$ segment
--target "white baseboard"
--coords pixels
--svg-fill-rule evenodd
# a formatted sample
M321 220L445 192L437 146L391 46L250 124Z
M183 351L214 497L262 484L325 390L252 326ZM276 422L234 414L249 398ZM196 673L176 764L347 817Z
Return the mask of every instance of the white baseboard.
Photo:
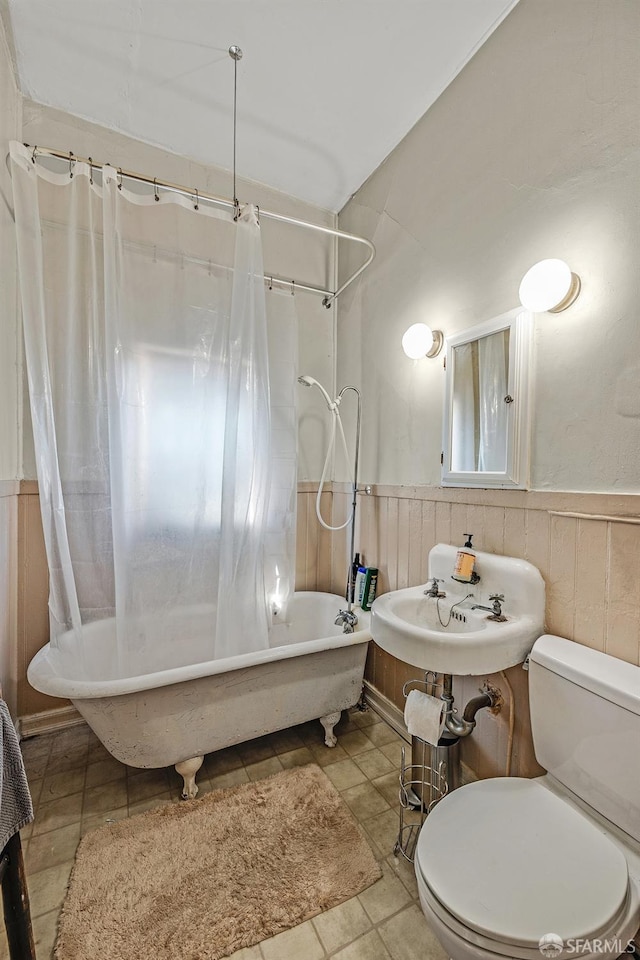
M405 725L403 712L390 700L374 687L370 682L364 679L365 697L365 701L375 712L405 740L410 744L411 738Z
M19 718L17 725L20 738L25 739L29 737L57 732L86 723L73 705L54 709L24 716Z

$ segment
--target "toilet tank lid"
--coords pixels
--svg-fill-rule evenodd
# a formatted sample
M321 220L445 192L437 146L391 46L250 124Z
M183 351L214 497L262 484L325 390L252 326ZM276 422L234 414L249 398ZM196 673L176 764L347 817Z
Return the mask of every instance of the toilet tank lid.
M640 667L567 639L552 635L542 635L535 643L530 655L530 661L543 667L594 693L595 694L640 716Z

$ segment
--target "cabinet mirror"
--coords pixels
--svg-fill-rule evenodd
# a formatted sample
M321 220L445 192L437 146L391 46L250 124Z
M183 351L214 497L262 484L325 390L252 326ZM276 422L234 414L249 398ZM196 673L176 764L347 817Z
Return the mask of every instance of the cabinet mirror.
M528 483L529 449L529 406L531 315L520 307L446 339L444 436L443 443L442 484L446 486L487 487L526 487Z

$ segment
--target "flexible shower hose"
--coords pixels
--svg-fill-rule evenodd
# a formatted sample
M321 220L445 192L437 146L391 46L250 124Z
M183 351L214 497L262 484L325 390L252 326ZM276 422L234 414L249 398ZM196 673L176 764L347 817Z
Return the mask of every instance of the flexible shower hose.
M323 527L329 531L338 531L347 527L351 521L353 516L353 505L346 520L341 524L337 526L333 526L327 523L323 518L321 512L321 497L332 453L335 449L336 431L336 422L338 426L347 464L349 461L349 455L344 431L338 407L341 399L337 398L328 404L330 410L332 414L332 426L330 438L316 499L316 514L319 522Z

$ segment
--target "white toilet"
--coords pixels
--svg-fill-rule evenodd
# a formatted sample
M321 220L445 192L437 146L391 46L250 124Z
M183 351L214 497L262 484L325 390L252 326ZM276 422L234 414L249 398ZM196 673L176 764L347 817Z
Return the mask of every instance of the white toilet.
M640 668L567 640L549 635L537 639L530 657L529 680L531 718L536 758L549 773L539 779L501 778L474 782L451 793L435 807L423 825L416 849L415 867L421 903L426 918L452 960L476 960L619 957L640 927Z

